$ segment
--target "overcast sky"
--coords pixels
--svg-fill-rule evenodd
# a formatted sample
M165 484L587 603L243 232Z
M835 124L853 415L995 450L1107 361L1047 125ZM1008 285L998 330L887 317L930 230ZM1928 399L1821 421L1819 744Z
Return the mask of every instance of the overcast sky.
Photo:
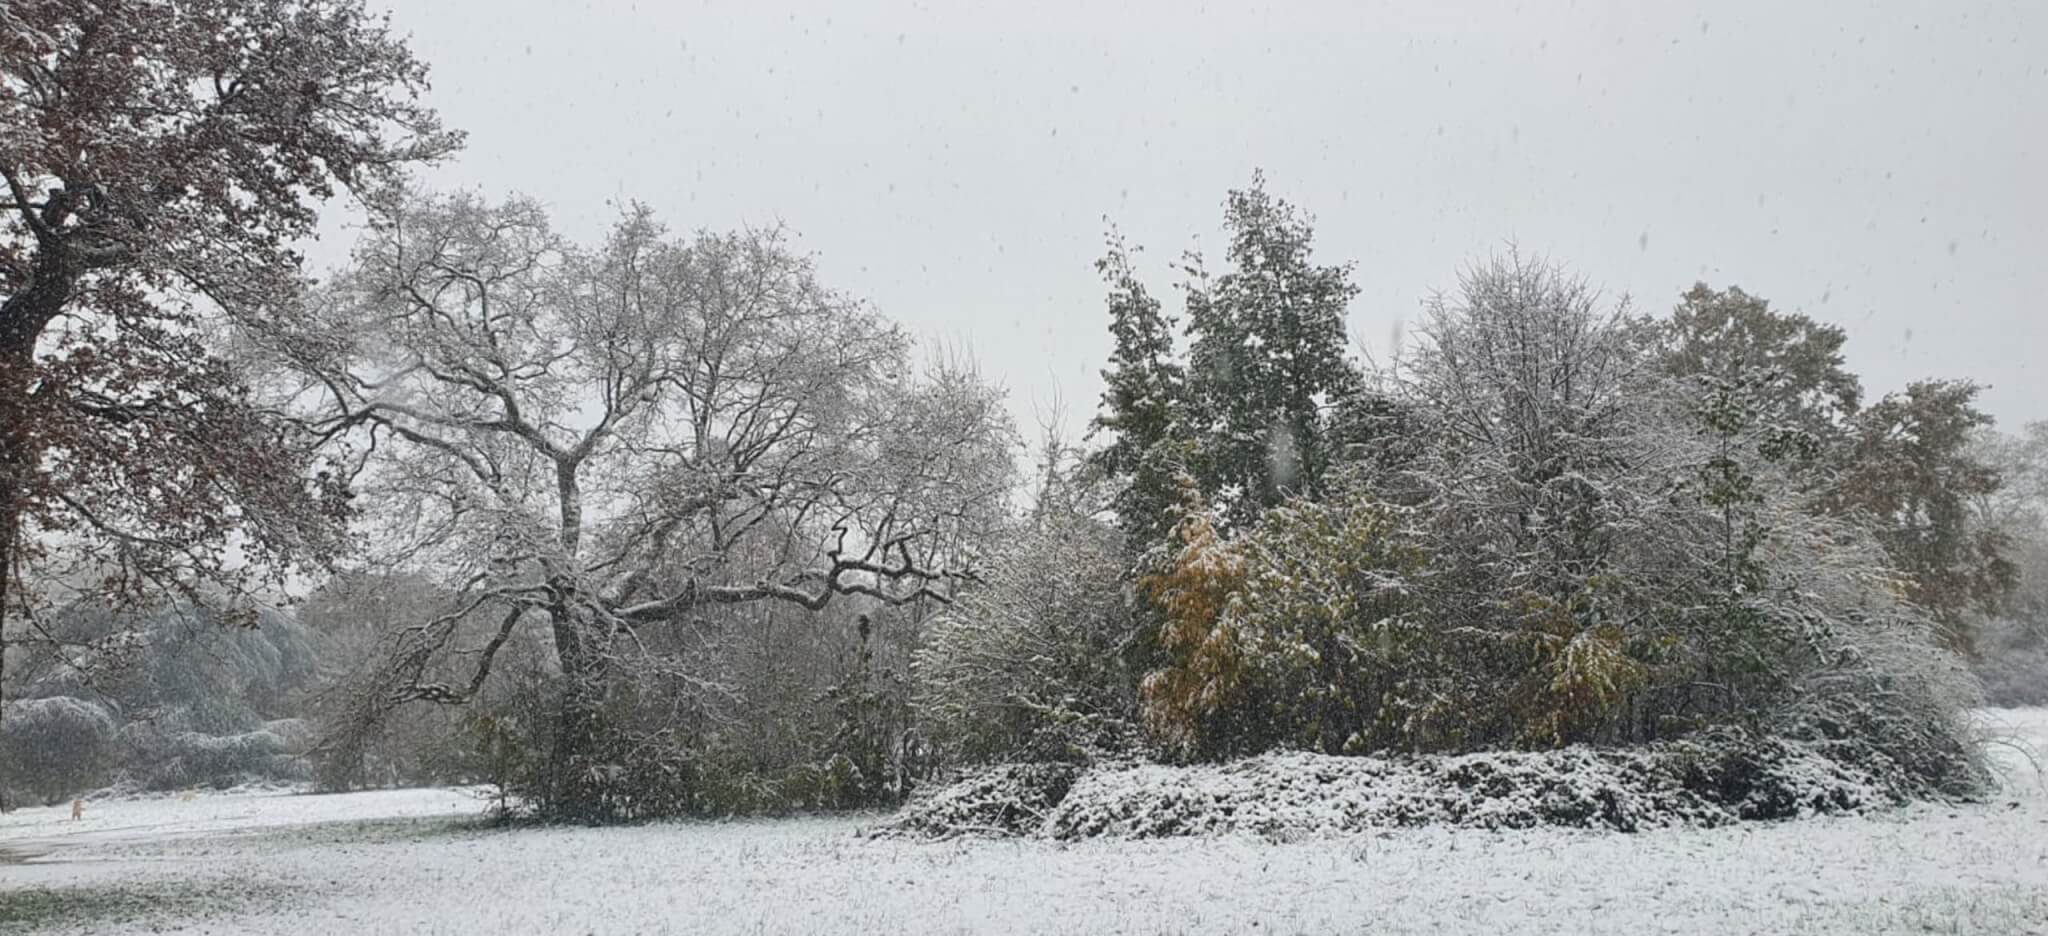
M1460 264L1514 241L1660 313L1694 280L1737 286L1850 331L1849 358L1874 396L1922 376L1973 377L1990 385L1982 401L2006 428L2048 416L2048 118L2048 2L1814 2L1624 2L1227 4L667 3L438 0L391 4L396 26L433 67L433 103L470 135L468 152L428 177L434 185L540 197L566 233L588 241L602 232L618 199L641 199L677 229L786 222L817 257L826 283L869 300L932 347L965 347L1004 385L1026 430L1058 393L1077 432L1092 411L1109 342L1095 259L1108 215L1133 239L1162 291L1170 259L1197 243L1218 255L1222 195L1263 166L1272 190L1316 215L1321 257L1357 263L1352 338L1378 354L1431 290L1454 287ZM314 257L335 261L344 244L331 236Z

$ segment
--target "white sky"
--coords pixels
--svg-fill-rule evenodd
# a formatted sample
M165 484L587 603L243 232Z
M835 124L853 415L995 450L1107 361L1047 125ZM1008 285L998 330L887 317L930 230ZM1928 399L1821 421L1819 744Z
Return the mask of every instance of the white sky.
M1109 343L1095 259L1107 214L1138 244L1162 291L1169 262L1198 237L1218 266L1221 198L1264 166L1272 190L1316 214L1323 258L1357 262L1352 336L1378 353L1430 290L1453 286L1459 265L1512 239L1660 312L1696 279L1741 287L1850 330L1849 357L1873 396L1923 376L1971 376L1991 385L1982 402L2006 428L2048 416L2048 370L2037 362L2048 326L2048 3L1902 2L1635 2L1194 4L1190 2L967 4L435 0L389 4L397 27L434 68L433 104L470 135L469 150L430 182L542 198L567 234L592 240L615 215L607 200L648 201L676 229L787 222L834 287L868 299L931 345L968 348L1010 391L1023 428L1059 394L1074 433L1092 412ZM330 235L315 260L338 261L345 241Z

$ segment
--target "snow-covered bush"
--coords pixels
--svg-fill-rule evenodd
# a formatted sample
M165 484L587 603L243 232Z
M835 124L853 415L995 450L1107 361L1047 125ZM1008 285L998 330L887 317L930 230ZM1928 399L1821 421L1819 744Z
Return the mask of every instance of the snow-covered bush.
M1015 763L975 769L951 783L931 787L919 793L880 831L941 839L958 835L991 835L1002 836L1038 834L1057 806L1066 798L1077 777L1084 776L1084 767L1063 763Z
M2004 707L2048 706L2048 421L2030 424L2024 445L1992 435L1986 460L2001 470L2009 488L2008 496L1988 503L1976 518L1978 527L2003 532L2011 544L2010 555L2018 574L2018 586L1999 613L1975 626L1975 669L1984 686L1987 704Z
M1891 795L1967 795L1982 782L1962 721L1973 686L1943 642L1865 517L1832 510L1816 461L1828 435L1826 419L1797 409L1804 385L1745 351L1684 373L1666 366L1659 327L1605 303L1582 279L1514 255L1471 269L1458 298L1432 304L1417 349L1388 376L1404 418L1362 422L1363 431L1404 435L1352 446L1363 454L1333 471L1316 498L1288 500L1228 529L1192 482L1167 557L1137 583L1161 611L1164 662L1142 685L1148 727L1172 754L1211 760L1284 749L1335 753L1480 751L1667 744L1737 725L1803 748L1752 747L1741 775L1769 776L1774 752L1796 765L1815 755L1860 771Z
M1295 499L1266 511L1252 527L1226 539L1200 505L1193 505L1175 531L1182 543L1163 570L1139 582L1168 616L1163 638L1169 662L1145 680L1147 721L1177 755L1202 756L1263 751L1278 745L1333 754L1421 746L1431 692L1417 678L1430 636L1414 612L1412 574L1423 565L1423 553L1405 530L1403 513L1353 489L1321 503Z
M107 710L98 704L66 695L10 701L0 722L0 788L26 792L46 802L57 802L100 784L114 752L115 722Z
M1841 628L1833 637L1830 657L1802 675L1789 698L1772 713L1767 725L1777 735L1801 741L1839 761L1859 766L1900 797L1972 796L1984 790L1991 778L1969 725L1970 710L1981 700L1979 687L1963 660L1940 647L1928 627L1907 622L1878 621Z
M261 727L262 731L277 737L282 745L285 753L296 755L304 755L319 740L319 727L307 719L297 718L282 718L264 722Z
M882 832L919 837L983 834L1059 838L1253 834L1284 839L1351 833L1378 828L1436 825L1493 828L1569 827L1633 831L1665 827L1712 827L1743 821L1862 811L1901 802L1901 794L1881 777L1798 743L1724 728L1680 741L1623 749L1576 746L1554 750L1353 758L1307 753L1275 753L1213 765L1125 764L1063 770L1042 765L1017 765L980 772L914 799Z
M284 739L267 731L259 730L233 735L216 736L195 732L181 732L160 738L159 760L147 767L143 780L152 789L174 789L204 786L224 788L252 780L290 779L299 772L292 768Z
M1127 751L1137 744L1132 679L1122 665L1122 652L1136 628L1120 576L1120 538L1108 527L1084 517L1054 513L1015 535L993 558L985 582L971 587L927 625L923 645L916 654L917 709L923 729L947 761L973 763L994 760L1084 760L1103 752Z

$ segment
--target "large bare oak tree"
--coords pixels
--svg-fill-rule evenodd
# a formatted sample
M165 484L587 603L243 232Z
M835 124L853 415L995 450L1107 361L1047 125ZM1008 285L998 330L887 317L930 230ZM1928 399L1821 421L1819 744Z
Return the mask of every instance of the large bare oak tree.
M669 660L680 636L722 606L775 601L818 611L841 595L890 604L947 601L954 581L971 573L976 532L994 522L1010 483L1012 438L998 396L961 373L936 381L914 378L905 338L864 305L825 288L779 229L673 238L643 208L628 208L603 242L585 249L556 235L535 203L412 194L382 206L348 270L315 297L325 334L295 343L309 396L325 408L327 432L356 452L349 479L364 494L378 560L428 572L458 597L449 613L416 623L399 636L391 666L363 700L374 711L414 701L465 703L487 684L494 662L524 626L540 626L565 679L554 776L574 786L606 692ZM563 811L587 807L573 788L549 794Z

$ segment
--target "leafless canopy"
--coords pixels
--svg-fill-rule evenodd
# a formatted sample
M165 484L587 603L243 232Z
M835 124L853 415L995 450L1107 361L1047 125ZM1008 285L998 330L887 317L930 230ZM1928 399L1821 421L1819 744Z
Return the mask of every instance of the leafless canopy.
M905 338L862 305L823 288L779 229L671 238L645 208L628 208L602 244L585 250L556 235L533 202L409 196L383 204L349 271L315 297L325 333L289 348L330 438L351 445L354 486L365 494L378 558L430 571L463 597L453 612L414 628L399 655L401 673L386 701L465 701L481 688L496 654L529 614L545 617L565 673L601 673L618 654L647 652L661 630L688 626L712 606L771 600L817 609L846 594L891 604L947 600L953 583L972 574L973 531L994 518L1009 481L1009 440L998 398L968 374L949 369L930 381L911 378ZM455 647L459 622L494 620L479 646Z

